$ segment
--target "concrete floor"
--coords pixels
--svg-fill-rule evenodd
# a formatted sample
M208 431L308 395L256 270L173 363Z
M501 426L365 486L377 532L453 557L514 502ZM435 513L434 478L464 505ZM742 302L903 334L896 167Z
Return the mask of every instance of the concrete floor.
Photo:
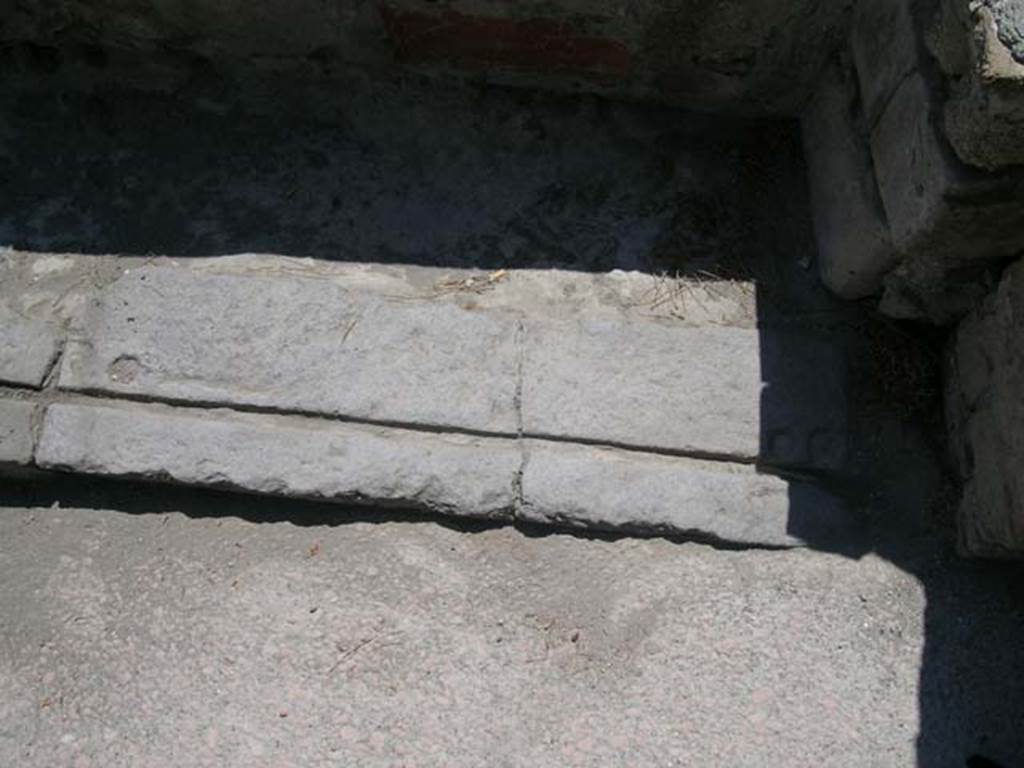
M51 478L29 486L7 484L0 497L0 764L15 766L298 766L323 765L384 766L959 766L976 753L1010 766L1024 764L1024 598L1020 566L974 565L950 558L941 542L920 539L854 559L811 551L728 551L663 540L585 538L504 527L456 527L379 513L170 489L61 483Z

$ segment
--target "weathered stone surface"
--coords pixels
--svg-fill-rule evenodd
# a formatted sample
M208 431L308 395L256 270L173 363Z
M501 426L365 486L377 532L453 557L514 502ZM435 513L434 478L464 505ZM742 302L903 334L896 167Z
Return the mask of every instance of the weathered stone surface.
M224 488L270 495L417 508L468 517L511 518L515 510L518 519L591 528L706 536L730 542L771 546L854 546L856 530L837 499L811 485L757 473L752 466L534 440L517 441L345 424L310 418L233 412L224 409L200 410L148 404L91 401L52 404L45 414L35 459L40 468L96 475L147 479L193 486Z
M717 4L639 0L627 10L613 0L534 2L459 0L435 6L414 0L363 1L280 0L205 2L186 0L66 0L60 3L19 2L0 18L0 41L26 44L29 68L56 72L68 59L82 70L117 70L118 78L151 87L201 80L212 69L227 70L243 82L254 74L284 75L300 87L310 80L328 81L347 65L382 70L400 64L430 73L454 69L510 84L648 98L760 114L791 114L799 109L823 61L844 32L850 0L743 0ZM108 48L111 54L85 60L93 67L79 65L76 45ZM146 84L122 57L126 53L139 53L141 66L151 71Z
M245 414L221 410L200 411L141 404L54 404L46 411L36 456L39 467L102 475L137 477L200 486L222 487L264 494L363 503L407 506L466 516L503 517L511 515L515 497L514 484L521 454L513 441L340 424L299 417Z
M999 287L982 305L961 323L950 344L946 397L950 442L964 485L960 511L961 544L968 553L981 556L1024 556L1024 384L1024 262L1018 262L1007 270Z
M23 316L0 303L0 382L33 387L40 387L55 358L59 347L58 330L51 324Z
M887 276L882 310L888 314L947 323L966 312L973 304L974 293L968 286L972 273L1024 249L1024 178L1019 173L985 174L964 165L955 155L941 131L934 113L934 95L925 77L916 72L905 79L893 95L873 131L871 141L877 180L894 244L902 256L902 263Z
M585 319L562 324L526 324L522 400L524 433L537 436L572 437L604 442L755 459L760 453L759 415L761 386L758 335L754 329L714 328L688 329L651 323Z
M981 92L971 83L983 81L983 66L965 25L966 3L948 0L944 7L907 0L865 0L857 5L850 38L868 125L874 169L892 240L901 262L887 274L881 311L892 316L949 323L970 309L977 293L971 283L983 281L981 274L992 264L1024 249L1024 183L1019 172L984 173L969 163L992 168L992 163L977 161L964 146L974 141L988 152L1002 153L1001 145L1020 147L1007 121L1002 89L984 85ZM988 13L982 4L974 4L976 13ZM962 127L958 143L954 122ZM994 30L988 37L997 41Z
M854 7L850 41L859 81L864 113L870 126L875 124L900 85L919 65L919 30L911 0L859 0Z
M845 299L860 299L880 291L884 276L899 261L890 238L887 218L878 191L865 121L851 72L837 61L826 71L814 97L802 115L802 129L818 253L818 265L821 278L830 289Z
M524 337L522 406L524 433L533 436L551 436L784 465L835 469L843 464L846 423L845 373L841 357L826 340L780 330L715 327L691 328L621 319L589 319L560 323L527 322Z
M32 402L0 399L0 465L28 466L32 461L33 452L32 417L36 406Z
M854 527L841 504L827 493L804 483L790 483L776 476L758 474L752 466L650 455L612 449L529 441L522 481L523 503L518 515L523 520L590 527L704 536L738 543L789 546L811 543L820 546L842 542L853 546Z
M1017 62L1024 63L1024 5L1018 0L984 0L984 4L990 11L994 19L999 39Z
M902 250L912 248L918 239L934 230L946 212L945 193L957 184L956 168L943 151L942 140L931 116L932 94L923 75L913 74L903 80L892 96L872 133L871 142L880 193L885 206L894 242Z
M384 423L515 435L521 426L527 434L735 458L784 466L838 469L843 464L846 417L843 362L830 338L765 328L696 326L670 318L655 321L613 306L554 310L539 299L517 307L495 300L492 306L390 292L389 282L353 275L346 291L344 278L299 278L293 274L225 273L176 267L151 267L132 271L105 289L73 324L59 378L61 389L134 396L174 402L251 407ZM183 315L182 304L195 308Z
M331 281L280 276L225 275L159 267L132 271L100 294L72 329L58 382L62 388L221 404L255 406L376 421L478 430L510 434L516 431L515 395L517 322L513 315L480 314L444 302L389 300L349 291Z
M1024 6L1014 0L991 0L969 4L952 0L944 0L935 18L929 40L932 50L948 81L949 95L945 105L945 130L957 154L965 163L991 170L1024 163L1024 59L1020 33L1024 16Z

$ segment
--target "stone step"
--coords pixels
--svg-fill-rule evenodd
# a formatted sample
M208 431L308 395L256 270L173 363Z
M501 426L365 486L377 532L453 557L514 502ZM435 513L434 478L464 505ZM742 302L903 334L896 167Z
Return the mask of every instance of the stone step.
M741 544L766 546L839 545L856 537L856 525L836 499L810 484L758 473L750 466L537 440L523 441L350 424L301 417L99 400L53 403L46 410L34 459L39 468L103 476L152 480L289 497L419 509L444 514L609 530L694 535Z
M33 461L33 419L37 404L24 400L0 399L0 469L17 470L30 466Z
M428 295L387 296L353 274L345 282L267 274L226 274L162 266L147 266L128 273L103 290L73 322L57 381L60 389L165 401L266 409L386 424L511 436L520 434L800 468L833 469L842 461L845 420L841 357L814 335L774 330L769 344L758 327L696 326L631 317L625 312L556 317L527 307L467 305ZM777 377L789 370L803 372L789 380L793 390L776 394Z
M16 312L54 333L54 350L63 350L54 375L32 379L0 400L5 432L0 444L6 464L351 503L411 507L448 514L618 530L698 535L736 543L781 546L849 540L856 526L842 502L811 482L786 479L758 468L831 474L843 467L846 426L844 363L826 334L809 326L774 328L757 324L750 287L731 282L673 284L680 296L696 296L692 311L678 303L667 313L648 293L663 282L644 274L587 275L539 272L459 273L367 265L327 265L269 256L202 260L98 260L63 256L12 303ZM40 257L13 261L39 268ZM75 278L85 268L94 280Z
M58 331L52 324L18 313L0 303L0 384L7 384L39 388L56 361L59 345Z

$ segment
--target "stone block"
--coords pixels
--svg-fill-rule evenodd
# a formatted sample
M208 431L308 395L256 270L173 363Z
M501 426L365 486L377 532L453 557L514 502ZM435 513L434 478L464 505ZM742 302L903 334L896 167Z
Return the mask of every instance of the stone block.
M29 387L40 387L55 359L59 349L59 332L55 325L21 315L0 303L0 382Z
M1023 144L1015 138L1015 98L1008 98L1005 79L990 87L982 73L995 71L983 61L995 61L980 48L992 49L997 37L993 21L986 33L968 33L971 15L992 18L988 3L974 3L969 14L966 4L951 0L940 3L921 3L914 0L864 0L855 6L851 43L868 127L875 175L897 261L887 274L881 310L893 316L949 323L970 309L977 292L969 284L991 264L1024 249L1024 179L1020 172L984 173L978 166L990 170L1000 165L981 156L992 152L1005 160Z
M524 433L536 437L554 437L795 467L836 469L844 463L846 426L845 365L829 341L812 336L769 328L685 327L619 318L610 320L592 318L560 323L527 322L524 338L522 405Z
M957 169L946 153L932 115L932 94L923 75L915 74L904 79L893 95L871 134L871 146L879 187L895 245L904 251L914 246L919 239L940 225L947 210L945 194L958 183Z
M894 245L902 257L901 264L887 275L882 310L892 315L947 323L966 312L973 304L969 275L1024 249L1024 177L1018 172L987 174L962 164L942 132L931 87L923 75L914 72L899 86L871 134L871 145L877 180Z
M856 526L838 500L812 485L758 473L753 466L661 456L596 447L527 441L527 457L522 478L523 503L517 517L530 522L703 537L743 544L769 546L797 546L809 543L821 547L853 544L857 537Z
M946 393L947 420L951 448L964 485L959 514L961 547L969 554L980 556L1024 556L1024 380L1024 262L1018 262L1006 271L998 289L961 322L950 343Z
M850 41L859 81L864 113L869 125L873 126L884 112L888 103L900 85L919 65L919 31L912 0L859 0L854 7Z
M126 477L328 501L417 508L447 514L491 518L510 517L513 507L520 452L514 441L351 425L310 418L238 413L222 409L202 410L130 403L52 404L44 417L36 459L41 468L115 477Z
M878 191L867 130L854 78L846 67L836 61L825 73L814 96L802 116L802 129L818 253L818 267L822 279L830 289L843 298L858 299L880 292L885 274L899 261L891 241L887 218Z
M448 303L385 298L345 288L327 279L272 275L217 274L167 267L134 270L103 291L72 328L59 379L61 388L140 396L174 401L250 406L398 424L446 427L511 434L516 432L517 321L514 315L473 312Z
M0 399L0 466L27 466L32 463L33 453L32 418L36 406L33 402Z
M950 93L945 106L945 130L957 154L965 163L990 170L1024 164L1024 46L1021 42L1021 31L1024 26L1024 5L1008 0L987 0L966 6L947 0L943 6L935 35L937 56L948 77Z

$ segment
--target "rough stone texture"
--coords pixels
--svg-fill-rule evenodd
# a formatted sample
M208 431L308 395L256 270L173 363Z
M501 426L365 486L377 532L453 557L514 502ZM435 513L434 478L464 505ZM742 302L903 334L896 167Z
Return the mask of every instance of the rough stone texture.
M821 278L828 287L844 299L859 299L880 292L884 276L897 264L898 256L892 245L887 218L878 191L865 120L855 83L847 66L836 62L826 71L813 98L803 113L801 122L818 250L818 265Z
M34 443L32 433L32 419L36 404L31 402L6 399L0 399L0 466L28 466L32 461Z
M993 263L1019 252L1024 246L1024 185L1018 172L985 176L964 166L953 153L940 130L932 110L933 95L925 76L915 72L900 84L871 134L871 143L878 184L895 247L902 253L903 261L887 278L882 310L889 314L947 323L966 312L975 303L979 290L970 284L973 276Z
M1017 62L1024 63L1024 6L1017 0L984 0L984 4L989 8L992 14L997 28L999 39Z
M842 358L828 342L798 333L722 327L686 328L648 322L585 319L566 323L525 323L522 401L524 433L535 436L550 436L760 461L764 463L834 469L843 464L846 423L845 373ZM797 376L797 370L813 375Z
M852 29L851 43L870 133L871 153L881 200L900 264L887 275L881 310L892 316L950 323L970 309L983 291L988 267L1024 249L1024 177L1020 169L1009 168L998 173L984 173L964 162L950 142L948 119L962 101L955 93L977 75L980 64L968 64L968 33L951 19L964 10L952 0L943 14L933 6L908 0L867 0L858 4ZM986 132L1005 122L990 114L977 122ZM947 120L942 120L943 98L948 90L954 95L946 105ZM980 143L995 148L995 142L985 138ZM942 68L952 83L942 83Z
M526 535L510 527L468 533L434 524L376 520L333 525L335 512L282 501L216 497L170 489L138 495L55 494L51 483L31 508L0 508L0 764L29 768L72 765L288 768L329 766L478 768L485 765L542 768L695 765L806 768L961 766L977 752L1008 768L1024 761L1021 632L1020 569L972 567L938 556L893 564L875 553L856 560L806 550L730 552L660 540L591 540L565 535Z
M0 302L0 382L32 387L40 387L56 357L59 346L58 329L52 324L36 320L17 313Z
M454 0L436 8L414 0L320 2L316 0L198 3L187 0L69 0L59 3L32 0L20 2L0 19L0 40L8 42L14 64L46 72L75 67L91 77L170 89L195 86L215 66L239 80L284 76L301 87L311 80L331 82L346 64L379 70L399 65L430 73L454 71L503 83L647 98L754 114L795 114L804 100L823 61L842 36L850 0L746 0L715 4L642 0L625 7L610 0L575 1Z
M961 544L967 553L982 556L1024 556L1024 374L1024 262L1019 262L1007 270L997 290L974 312L963 320L950 344L947 383L947 420L950 431L950 444L965 484L960 511Z
M509 434L516 432L515 394L517 365L515 316L484 315L441 302L391 300L348 291L330 281L280 276L224 275L158 267L131 271L103 292L72 328L59 376L60 387L179 400L262 407L380 421L477 430Z
M587 319L565 324L526 323L522 394L523 430L529 435L551 436L718 455L753 460L760 454L760 402L761 386L758 334L754 329L714 328L688 329L650 323Z
M527 455L522 478L523 505L518 516L523 520L591 528L602 528L695 535L741 544L777 546L856 544L856 526L839 501L823 491L800 481L791 483L781 478L757 473L751 466L639 454L627 451L527 441Z
M931 47L949 81L950 94L945 107L945 130L958 156L966 163L988 169L1024 164L1024 45L1021 41L1021 30L1024 25L1024 7L1016 0L992 0L971 5L945 0L931 30Z
M912 0L858 0L854 8L850 42L858 76L863 109L869 127L873 127L881 117L900 84L919 67L919 27Z
M520 452L512 441L327 423L311 419L235 413L221 410L200 411L131 404L56 404L47 408L35 457L40 468L68 470L87 474L138 477L191 485L222 487L259 493L352 502L402 505L465 516L510 517L514 502L514 481L520 462Z
M511 519L515 508L518 519L591 528L706 537L732 543L762 546L856 546L857 524L837 499L807 483L759 474L750 466L532 440L520 445L511 440L350 425L306 418L125 403L94 402L50 404L44 417L35 460L39 467L95 475L149 479L191 486L224 488L271 495L402 506L461 516Z
M940 225L947 210L945 196L958 180L957 169L945 152L940 135L931 117L932 94L925 77L915 73L904 78L893 93L871 134L871 146L880 190L896 246L905 252L914 247L918 240L929 235Z
M496 302L492 311L473 305L390 292L384 283L366 291L371 281L304 277L294 274L222 273L178 267L156 266L131 271L102 291L72 327L59 378L61 389L136 396L170 401L256 407L404 425L455 428L512 436L521 426L525 433L822 469L842 467L846 421L844 364L831 338L780 330L689 325L668 317L660 321L617 310L567 312L535 300L516 307ZM195 309L182 316L182 302ZM792 376L798 369L815 375Z

